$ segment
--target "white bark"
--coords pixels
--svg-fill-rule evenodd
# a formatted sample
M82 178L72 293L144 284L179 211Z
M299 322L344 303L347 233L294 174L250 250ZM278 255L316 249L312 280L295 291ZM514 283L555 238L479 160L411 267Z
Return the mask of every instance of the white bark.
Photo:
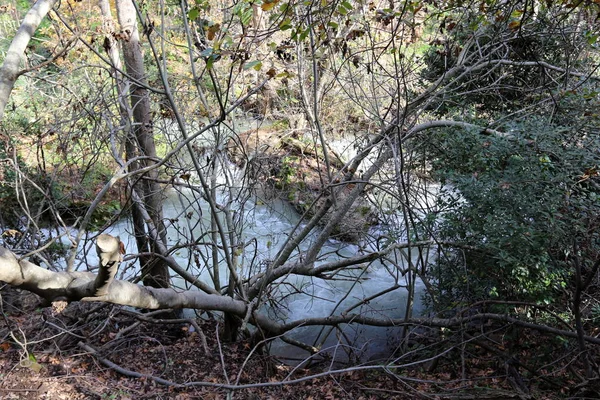
M137 12L133 0L116 0L116 5L118 21L121 27L121 31L127 38L120 40L123 53L123 58L128 75L132 78L131 86L129 95L133 120L133 136L128 137L127 145L127 156L128 160L138 156L148 157L143 162L131 164L131 170L153 165L157 157L152 126L150 99L147 88L147 77L137 24ZM147 237L145 222L135 207L132 212L132 216L137 245L140 253L154 253L158 247L167 242L166 229L163 219L162 205L163 195L160 185L156 181L158 177L158 169L152 169L147 173L148 180L142 180L134 186L139 189L143 204L150 216L151 221L158 232L158 237L149 241ZM145 285L168 288L170 279L167 265L160 258L149 256L141 256L140 261Z
M95 296L102 296L106 295L122 260L121 249L122 244L119 238L106 234L102 234L98 236L96 244L97 255L98 255L100 262L98 274L95 279Z
M172 309L187 308L222 311L233 313L242 317L246 314L247 307L244 302L225 296L204 293L197 291L178 292L173 289L160 289L138 285L124 281L113 280L106 286L104 295L96 296L97 287L96 282L97 276L90 272L53 272L40 267L26 260L20 260L10 251L0 246L0 280L16 287L35 293L49 301L64 299L71 301L98 301L149 309Z
M405 138L408 138L422 131L434 128L449 127L457 127L465 129L470 129L477 130L486 135L493 135L501 137L509 137L509 134L485 127L480 126L465 122L460 121L446 120L438 120L434 121L430 121L419 124L413 127L405 134Z
M6 56L0 69L0 121L3 119L4 111L15 83L19 75L19 68L26 48L42 20L52 8L57 0L38 0L26 15L19 28L7 52Z
M113 63L115 77L117 78L119 83L121 81L121 77L116 75L122 68L121 59L116 41L111 34L115 32L115 27L110 6L109 0L99 0L98 4L102 14L105 33L105 41L104 45L111 62ZM122 88L119 88L119 96L122 92Z
M149 309L170 309L187 308L222 311L244 317L250 311L256 324L272 334L282 334L301 326L334 326L342 324L356 323L373 326L405 326L410 325L444 327L454 327L480 320L493 320L506 322L551 334L574 338L578 337L578 333L524 321L509 316L489 313L475 314L464 317L445 318L412 318L408 319L374 318L359 314L346 314L324 317L305 318L280 324L248 309L248 305L242 301L225 296L194 291L179 292L170 288L158 288L146 287L119 280L111 281L104 296L96 296L96 275L90 272L55 272L47 270L25 260L19 260L10 250L0 247L0 280L14 286L37 294L50 302L55 300L82 301L98 301ZM595 344L600 344L600 339L583 335L583 340ZM113 250L112 239L104 238L109 241L108 247Z

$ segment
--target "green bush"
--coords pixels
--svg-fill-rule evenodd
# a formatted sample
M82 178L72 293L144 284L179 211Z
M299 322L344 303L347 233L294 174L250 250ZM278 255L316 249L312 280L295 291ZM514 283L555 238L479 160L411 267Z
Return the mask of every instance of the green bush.
M428 144L427 151L432 160L432 167L443 188L438 201L440 212L435 219L435 228L443 240L454 242L463 247L456 250L442 253L434 270L440 294L449 303L462 299L469 300L487 298L515 299L548 302L555 298L568 283L571 272L571 255L576 245L582 257L598 255L600 242L597 237L599 184L598 174L600 139L583 128L554 126L542 120L531 119L513 126L508 136L487 136L475 131L447 129L437 131Z

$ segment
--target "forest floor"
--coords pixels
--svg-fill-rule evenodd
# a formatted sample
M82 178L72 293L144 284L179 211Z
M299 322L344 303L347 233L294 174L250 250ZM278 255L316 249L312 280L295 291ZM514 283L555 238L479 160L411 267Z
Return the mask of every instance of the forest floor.
M219 323L210 318L168 324L155 313L141 314L118 306L96 303L53 304L49 307L40 307L38 297L6 287L0 287L0 399L408 399L415 398L438 399L492 399L529 398L552 399L569 397L572 387L541 387L519 388L503 366L499 368L492 354L482 351L465 360L468 377L463 377L452 367L455 363L441 363L435 368L409 368L391 368L384 363L346 366L321 363L310 368L295 368L259 352L247 341L224 343L219 338Z

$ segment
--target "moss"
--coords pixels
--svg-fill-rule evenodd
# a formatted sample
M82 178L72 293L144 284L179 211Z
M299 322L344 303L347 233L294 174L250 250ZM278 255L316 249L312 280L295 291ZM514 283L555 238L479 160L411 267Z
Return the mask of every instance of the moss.
M288 185L292 184L295 180L298 160L298 157L292 156L286 156L282 158L281 167L279 171L279 178L282 183Z
M370 214L371 213L371 209L370 207L365 205L366 206L361 206L357 208L357 210L360 214L360 215L364 217Z
M288 192L287 197L288 201L295 203L296 199L296 191L292 189L291 188Z

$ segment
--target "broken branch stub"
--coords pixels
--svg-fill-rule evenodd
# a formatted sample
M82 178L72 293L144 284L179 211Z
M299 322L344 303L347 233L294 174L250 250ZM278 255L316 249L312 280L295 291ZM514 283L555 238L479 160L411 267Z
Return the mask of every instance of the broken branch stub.
M119 237L115 237L107 234L102 234L98 236L96 243L96 249L99 259L99 271L95 280L95 295L99 297L107 294L110 283L112 282L122 260L121 247L121 243Z

